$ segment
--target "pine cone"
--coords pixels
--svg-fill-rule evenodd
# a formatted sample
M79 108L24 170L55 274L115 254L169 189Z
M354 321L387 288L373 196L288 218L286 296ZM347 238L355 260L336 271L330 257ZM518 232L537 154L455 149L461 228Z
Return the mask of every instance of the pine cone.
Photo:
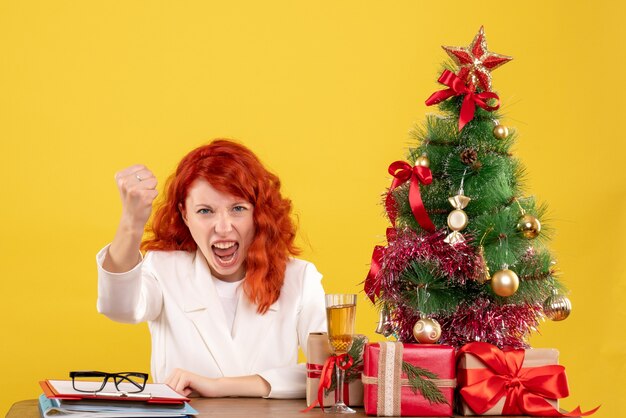
M477 152L475 149L471 148L467 148L461 152L460 157L461 161L466 165L471 166L476 162L478 157Z

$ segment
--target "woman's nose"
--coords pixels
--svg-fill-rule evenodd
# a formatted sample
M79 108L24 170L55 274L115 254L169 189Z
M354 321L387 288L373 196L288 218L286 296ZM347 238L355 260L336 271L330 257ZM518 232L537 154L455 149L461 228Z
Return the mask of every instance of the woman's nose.
M230 232L232 229L232 223L230 217L227 213L220 213L217 218L217 223L216 221L215 229L216 233L220 234L224 234Z

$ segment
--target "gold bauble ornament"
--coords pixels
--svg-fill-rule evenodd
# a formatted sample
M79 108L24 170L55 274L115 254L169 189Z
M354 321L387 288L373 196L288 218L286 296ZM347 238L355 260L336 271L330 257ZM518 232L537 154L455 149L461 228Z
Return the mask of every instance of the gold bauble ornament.
M429 167L430 163L429 159L426 154L422 154L421 156L416 159L414 166L418 166Z
M541 224L539 220L535 217L529 214L525 214L518 220L517 229L527 239L532 239L538 236L541 230Z
M413 334L417 342L424 344L434 344L440 339L441 335L441 327L439 323L434 319L425 317L417 321L413 328Z
M566 296L555 293L547 299L543 304L543 311L547 318L551 319L553 321L560 321L564 320L568 317L571 312L572 306L570 300Z
M493 132L494 137L501 140L507 138L509 134L508 128L506 126L498 124L494 127Z
M507 269L503 269L494 273L491 279L491 286L495 294L502 297L508 297L514 294L517 290L519 286L519 279L516 273L511 270Z

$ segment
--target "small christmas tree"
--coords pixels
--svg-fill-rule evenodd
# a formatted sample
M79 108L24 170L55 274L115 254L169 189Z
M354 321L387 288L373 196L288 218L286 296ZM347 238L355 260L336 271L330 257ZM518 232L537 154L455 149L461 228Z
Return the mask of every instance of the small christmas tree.
M412 133L418 144L409 150L408 159L412 164L398 160L390 165L389 172L394 178L385 200L386 211L393 227L387 230L387 245L375 248L370 272L365 282L365 292L381 311L381 319L377 331L387 336L394 334L402 342L438 342L459 347L467 342L482 341L501 347L526 348L529 333L535 330L543 316L557 321L566 318L571 308L563 287L556 277L555 263L546 246L547 236L543 218L547 209L523 193L523 167L510 151L517 134L498 122L499 97L492 91L491 72L512 58L489 52L482 26L469 47L443 47L459 68L448 64L438 81L447 87L432 94L426 102L428 106L438 104L441 114L427 116L424 124Z

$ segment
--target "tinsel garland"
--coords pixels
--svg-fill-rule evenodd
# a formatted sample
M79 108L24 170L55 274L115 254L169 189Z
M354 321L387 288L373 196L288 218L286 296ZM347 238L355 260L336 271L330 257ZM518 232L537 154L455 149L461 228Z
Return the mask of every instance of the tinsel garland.
M458 348L469 342L476 341L486 342L495 345L500 348L512 348L517 349L530 348L526 340L532 330L537 330L542 309L540 304L508 304L500 305L482 297L470 304L461 304L455 313L447 317L437 318L443 329L447 331L440 341L443 344L451 345Z
M391 322L398 340L405 342L414 342L413 327L416 321L420 319L420 312L409 306L402 297L406 284L402 279L402 274L412 262L428 262L435 263L451 285L467 285L470 280L475 281L483 272L484 266L479 256L471 245L472 239L468 236L466 241L452 246L443 241L446 235L444 230L431 234L424 235L407 228L399 231L391 238L383 253L381 270L377 277L381 285L381 302L393 307L392 311ZM541 305L526 303L516 304L503 304L490 300L486 293L480 293L475 299L462 302L452 314L435 314L430 316L441 323L442 333L439 343L451 345L458 348L469 342L476 341L488 342L499 347L527 348L526 339L530 331L536 329L541 315Z
M471 241L468 236L466 242L452 246L444 242L446 231L442 230L432 234L420 235L410 228L397 232L396 236L389 242L383 253L382 266L377 278L380 281L382 292L387 298L399 296L402 283L398 278L412 261L434 261L440 270L448 277L451 283L463 285L469 280L475 280L480 272L477 266L481 265L479 258L472 247L468 245Z
M525 304L517 305L511 304L499 305L485 298L480 298L470 304L464 303L460 305L455 313L451 315L432 315L441 325L442 333L439 343L459 348L469 342L478 341L486 342L502 348L512 348L516 349L529 348L526 340L531 330L537 329L541 312L541 305ZM410 343L416 342L413 336L413 327L416 321L420 319L419 313L406 306L397 306L391 319L399 341Z

